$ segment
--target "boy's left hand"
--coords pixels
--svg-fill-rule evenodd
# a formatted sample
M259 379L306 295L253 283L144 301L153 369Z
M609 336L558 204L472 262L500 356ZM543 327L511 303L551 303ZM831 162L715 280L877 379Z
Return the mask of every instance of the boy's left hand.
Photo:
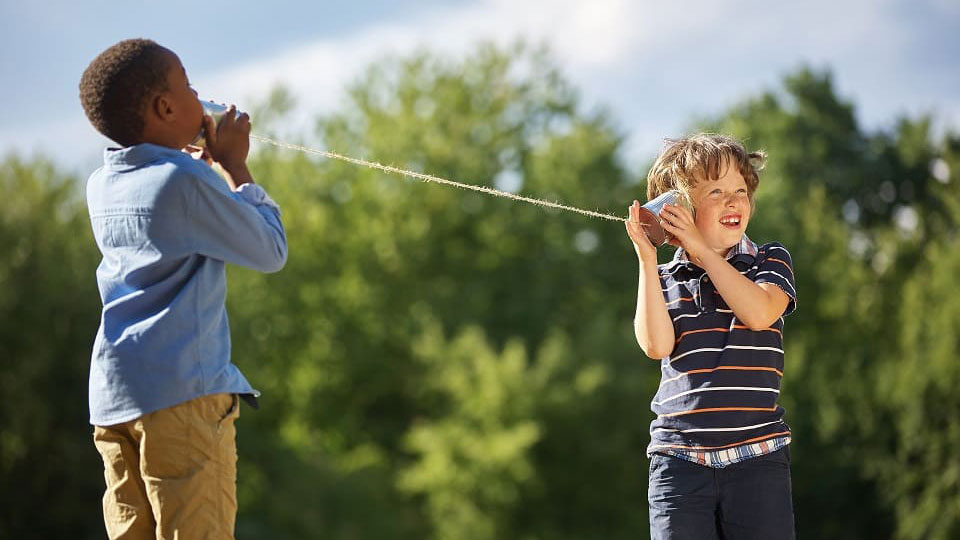
M690 258L697 259L708 249L702 235L696 225L692 213L685 207L678 205L665 205L659 215L662 227L674 237L669 242L669 244L684 248Z

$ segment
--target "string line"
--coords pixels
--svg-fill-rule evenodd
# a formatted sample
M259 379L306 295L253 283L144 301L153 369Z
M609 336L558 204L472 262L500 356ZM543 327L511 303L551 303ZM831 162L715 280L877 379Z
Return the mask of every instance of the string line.
M453 181L443 178L365 160L342 155L337 153L279 141L250 133L250 138L265 143L310 154L314 154L389 173L408 177L424 181L457 187L463 189L476 191L486 194L555 209L572 212L591 217L624 222L629 220L617 216L578 208L554 202L519 195L487 187Z

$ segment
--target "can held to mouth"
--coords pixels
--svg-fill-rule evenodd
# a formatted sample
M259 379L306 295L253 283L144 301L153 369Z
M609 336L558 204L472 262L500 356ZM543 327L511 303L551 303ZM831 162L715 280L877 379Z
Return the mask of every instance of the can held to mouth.
M201 100L200 102L203 108L203 113L212 117L214 121L215 126L218 126L225 113L229 110L229 106L209 101ZM206 143L202 127L200 132L191 144L201 148L206 147ZM238 109L235 113L237 117L244 113Z
M639 219L648 238L655 246L663 246L673 238L661 225L659 215L665 205L681 205L690 208L689 202L684 194L677 190L670 190L649 201L641 206L639 213Z

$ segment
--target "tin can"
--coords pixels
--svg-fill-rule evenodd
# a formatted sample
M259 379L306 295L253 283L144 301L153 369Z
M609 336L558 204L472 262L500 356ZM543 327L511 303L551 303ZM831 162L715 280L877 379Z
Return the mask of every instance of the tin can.
M218 126L225 113L229 110L229 106L224 105L209 101L201 100L201 104L203 108L203 113L212 117L214 121L215 126ZM198 147L205 147L206 145L203 128L191 144ZM238 118L243 112L238 109L235 114Z
M669 242L673 237L661 226L659 214L667 204L677 205L681 205L690 209L691 206L686 196L677 190L670 190L647 202L640 209L639 214L639 218L645 232L650 241L656 246L662 246Z

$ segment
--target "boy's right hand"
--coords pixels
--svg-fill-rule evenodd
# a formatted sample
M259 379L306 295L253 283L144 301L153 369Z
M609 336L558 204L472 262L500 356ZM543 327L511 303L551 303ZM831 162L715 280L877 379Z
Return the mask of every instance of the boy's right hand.
M228 111L224 114L219 123L215 123L212 117L204 114L203 121L204 136L209 153L213 160L219 163L229 173L239 172L246 168L246 160L249 150L249 135L251 128L249 117L246 113L236 116L236 107L232 104Z
M641 206L639 202L635 200L629 208L629 219L625 224L628 235L630 238L640 261L646 263L657 263L657 256L656 247L651 243L646 234L639 217L639 213Z

